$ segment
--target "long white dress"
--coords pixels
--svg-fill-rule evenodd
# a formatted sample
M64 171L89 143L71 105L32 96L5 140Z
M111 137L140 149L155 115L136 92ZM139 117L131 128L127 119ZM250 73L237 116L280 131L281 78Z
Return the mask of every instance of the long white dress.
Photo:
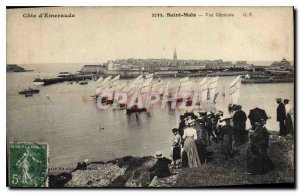
M197 138L197 134L196 129L195 129L192 127L187 127L184 131L183 137L184 141L185 139L183 148L184 150L187 154L188 160L188 164L189 168L201 167L201 164L198 153L195 141Z

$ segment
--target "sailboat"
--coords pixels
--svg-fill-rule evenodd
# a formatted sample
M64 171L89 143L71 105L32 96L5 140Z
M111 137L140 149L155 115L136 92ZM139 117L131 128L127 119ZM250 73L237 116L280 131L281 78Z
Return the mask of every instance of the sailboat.
M201 110L208 112L212 111L212 112L216 111L216 107L215 102L219 93L220 92L217 92L218 77L216 77L209 80L207 80L207 78L202 79L200 83L199 84L199 94L198 101L200 102L196 103L199 105L200 103Z
M240 90L241 80L241 76L237 76L230 84L230 89L229 98L230 96L229 107L230 107L234 104L238 104L239 102Z
M218 95L217 89L218 81L218 77L218 76L211 79L210 80L208 84L208 88L207 99L209 101L213 98L212 102L216 103L215 102L215 101Z
M100 96L105 91L109 85L109 81L111 80L111 76L106 77L103 81L102 81L98 84L95 92L95 96L96 98Z
M163 82L164 81L160 81L156 84L153 84L151 88L151 95L153 93L157 94L161 97L163 95L164 91L164 87L162 86Z
M207 78L206 77L202 79L199 84L198 102L197 104L201 104L200 103L205 101L207 100L208 92Z
M106 100L106 104L112 104L113 102L114 97L116 89L119 83L120 77L120 75L115 76L113 79L112 78L109 84L109 92L110 92L109 96L107 96Z
M189 77L186 77L179 80L179 83L177 87L174 87L170 89L170 94L171 98L170 102L176 99L177 102L182 102L185 97L188 100L192 99L191 98L191 91L192 83L193 82L189 81Z
M161 97L163 101L168 101L169 97L169 86L170 82L168 81L164 87L162 96Z
M103 79L103 77L99 77L96 81L97 84L101 83Z
M136 89L132 95L128 97L130 106L126 108L126 113L129 114L136 112L142 112L147 110L145 106L146 106L147 99L149 94L151 91L153 76L153 74L146 74L144 78L140 79L141 78L136 79L136 83L141 83L139 87ZM135 99L134 103L135 103L132 107L131 104L130 105L132 99ZM142 101L139 101L140 100Z

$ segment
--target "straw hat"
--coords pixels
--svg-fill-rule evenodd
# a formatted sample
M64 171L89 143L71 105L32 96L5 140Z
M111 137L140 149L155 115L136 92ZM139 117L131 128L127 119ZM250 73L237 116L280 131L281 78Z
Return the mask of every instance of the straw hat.
M154 156L156 157L154 158L162 158L163 156L162 152L161 151L157 151Z

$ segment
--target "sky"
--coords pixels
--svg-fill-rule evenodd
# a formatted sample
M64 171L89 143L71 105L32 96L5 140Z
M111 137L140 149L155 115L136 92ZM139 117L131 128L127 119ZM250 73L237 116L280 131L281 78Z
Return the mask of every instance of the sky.
M235 7L105 7L58 7L56 8L12 9L7 10L7 64L53 63L101 63L110 60L125 58L172 58L174 48L176 48L178 59L192 59L207 60L222 59L228 61L244 60L249 61L273 61L280 60L284 57L292 61L294 57L293 18L293 7L245 7L241 8ZM75 18L39 18L38 14L46 12L52 14L74 14ZM202 16L188 18L184 17L176 18L167 17L167 13L195 13ZM232 13L235 17L216 17L215 13ZM24 18L23 14L36 14L35 18ZM152 13L161 13L166 17L152 17ZM207 17L206 13L214 14L214 17ZM244 12L253 16L243 17Z

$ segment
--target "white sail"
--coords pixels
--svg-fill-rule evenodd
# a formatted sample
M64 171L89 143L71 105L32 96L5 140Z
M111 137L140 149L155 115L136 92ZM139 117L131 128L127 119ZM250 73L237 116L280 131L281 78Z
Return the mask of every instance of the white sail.
M122 84L118 84L116 87L117 90L122 90L126 87L127 83L128 82L123 82Z
M209 94L210 94L209 98L212 99L213 99L215 95L217 90L218 77L218 76L211 79L210 80L208 84Z
M229 92L230 100L230 104L238 104L239 100L240 93L241 77L242 76L237 76L230 84L230 94Z
M164 88L163 95L164 98L169 96L169 86L170 82L168 81L165 86Z
M98 87L97 89L96 87L95 95L98 96L100 95L102 91L102 87Z
M180 99L184 97L188 97L191 96L192 81L186 81L181 83L177 93L175 96L177 95L177 98Z
M112 79L111 79L110 83L110 87L116 87L118 85L120 77L120 75L117 75L117 76Z
M97 81L96 82L98 85L103 79L103 77L99 77Z
M189 80L189 77L184 77L186 78L181 78L179 81L180 83L185 82Z
M192 81L188 81L181 83L178 93L179 92L190 92L191 90L192 85Z
M141 80L143 77L143 75L140 75L134 79L134 82Z
M150 78L146 79L144 79L145 84L146 83L152 83L153 79L153 77Z
M154 74L153 73L151 74L147 74L145 75L145 79L153 78Z
M151 89L151 93L155 93L161 95L162 95L164 91L164 87L162 87L162 85L163 81L161 81L157 84L153 84Z
M100 87L101 87L106 84L111 80L111 76L109 76L103 80L97 87L97 88Z
M151 90L151 85L147 84L149 85L144 85L141 89L140 93L145 94L149 93Z
M204 80L203 78L199 84L199 101L201 102L206 101L207 97L207 91L208 87L207 82L207 78L204 78Z
M100 83L99 84L96 89L95 94L97 96L101 95L101 92L102 94L104 90L107 89L109 81L111 78L111 76L110 76L106 78Z

